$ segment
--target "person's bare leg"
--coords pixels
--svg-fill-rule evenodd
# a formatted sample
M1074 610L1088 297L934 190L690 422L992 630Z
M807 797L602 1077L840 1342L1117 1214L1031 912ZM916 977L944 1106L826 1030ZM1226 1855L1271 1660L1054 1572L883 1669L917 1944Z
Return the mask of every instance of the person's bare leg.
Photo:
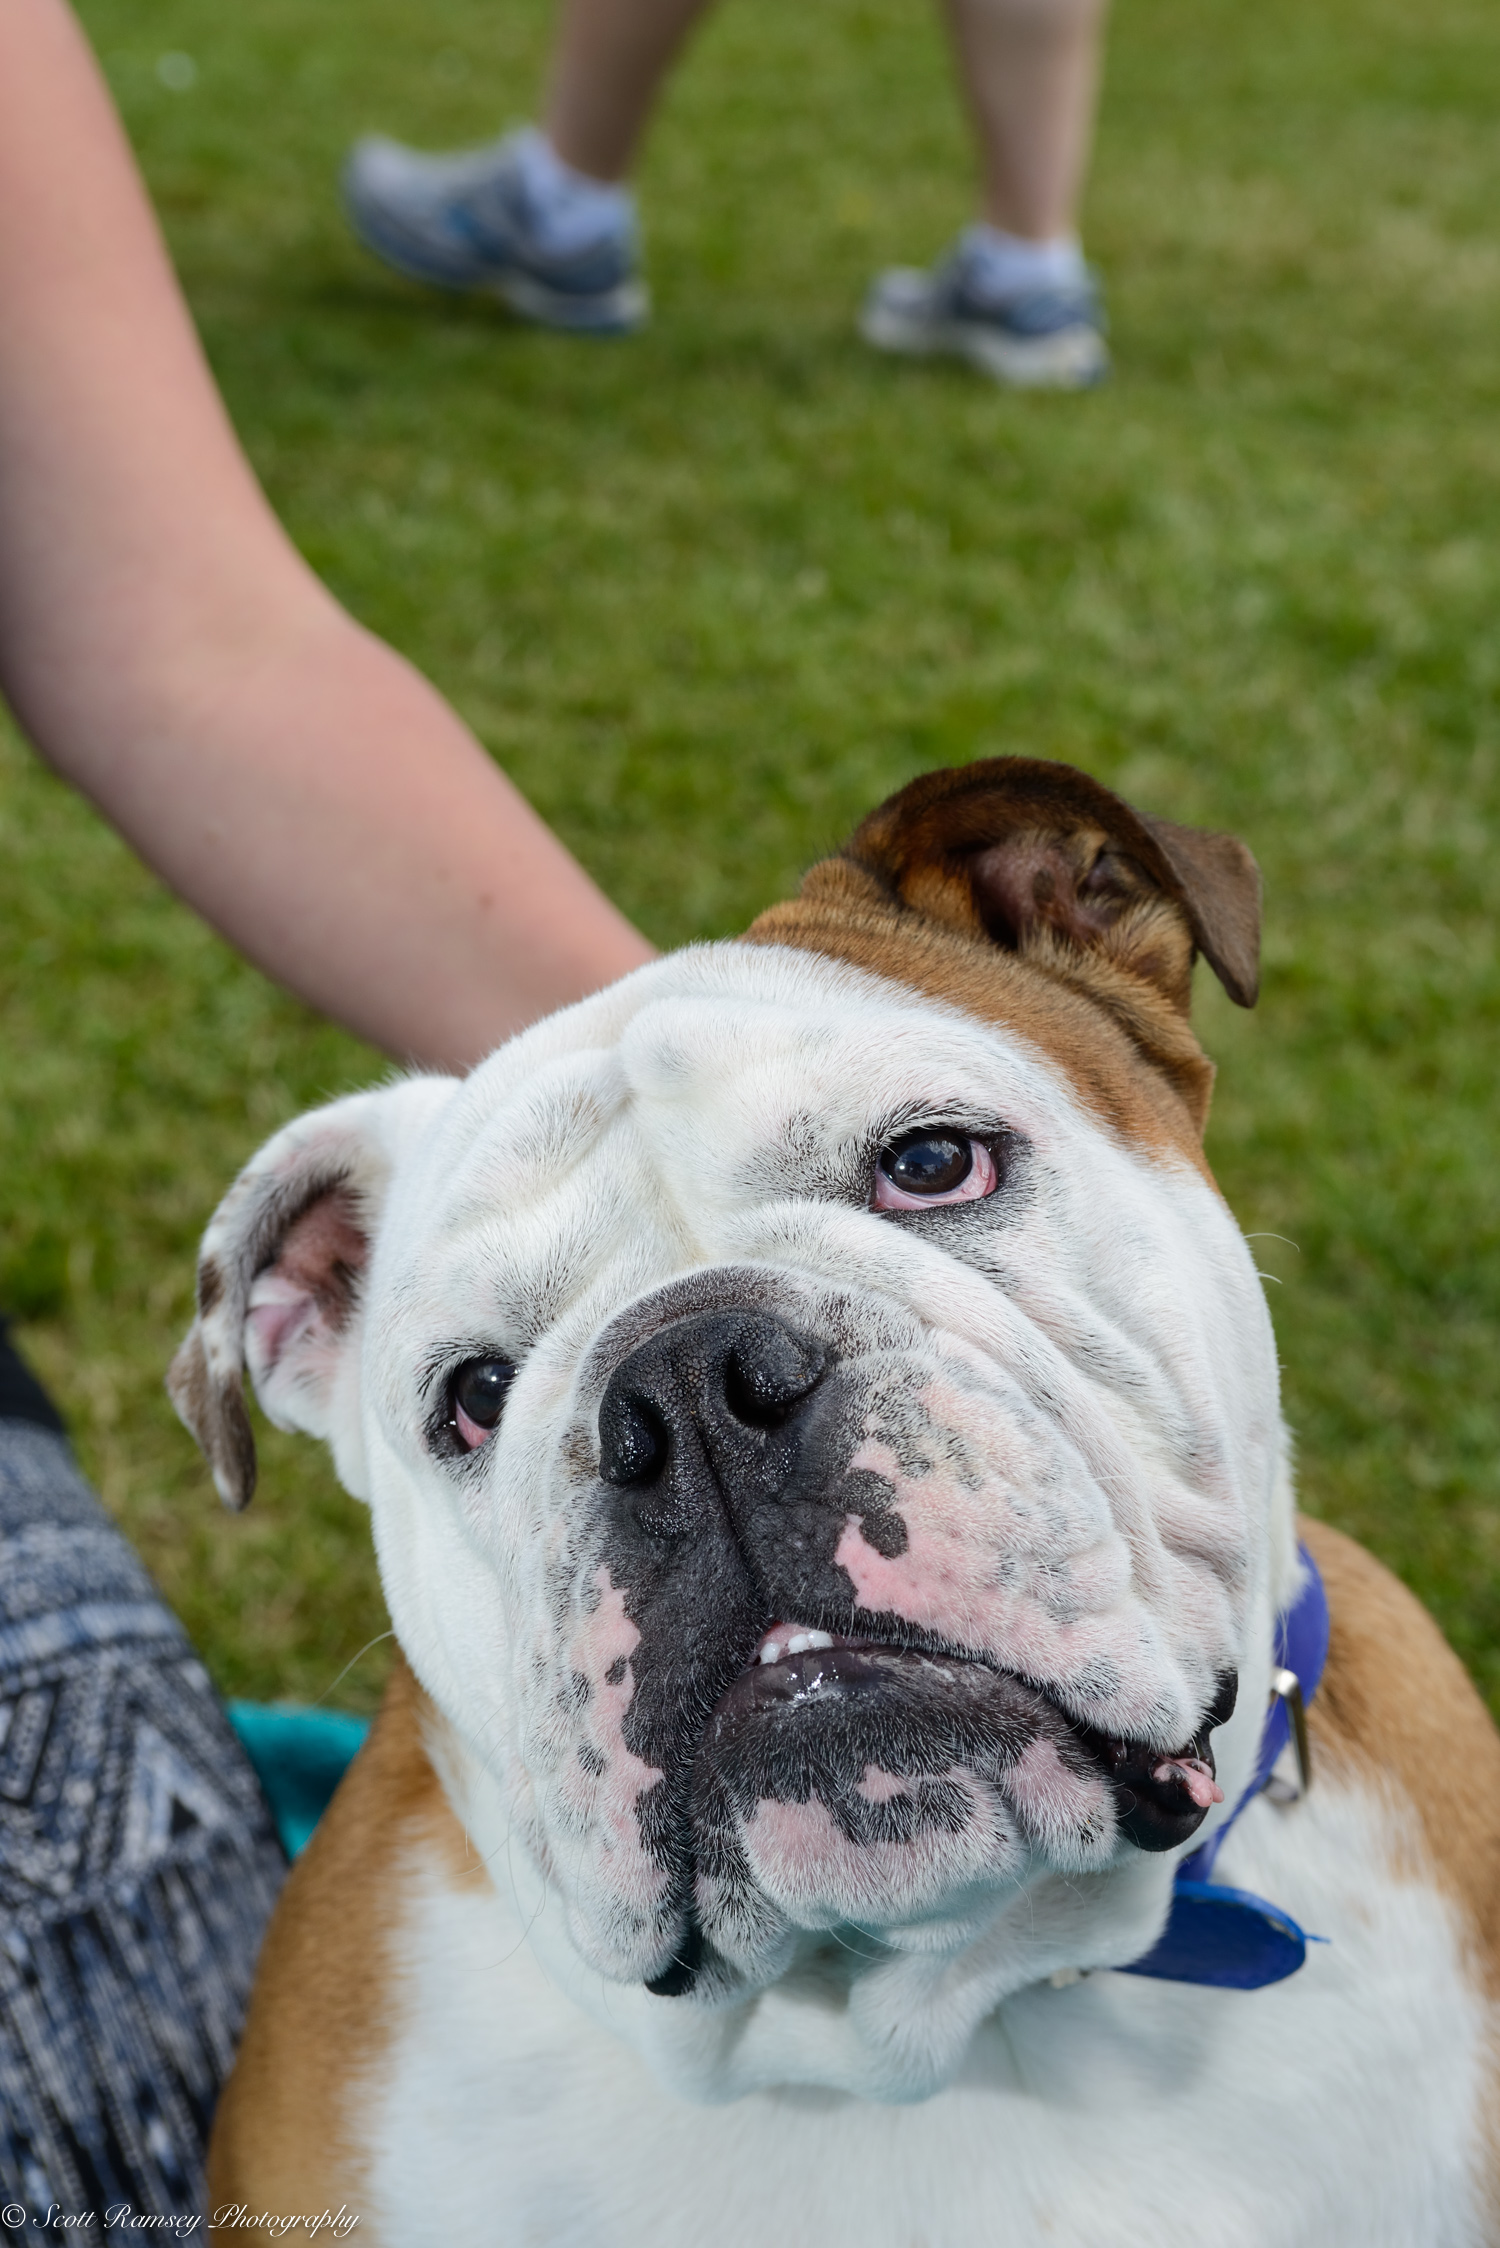
M962 87L978 141L981 161L981 217L991 225L1026 241L1049 242L1076 234L1077 211L1090 155L1106 0L944 0Z
M556 155L575 170L603 183L620 183L629 172L662 83L691 28L710 0L563 0L543 127Z
M1080 388L1100 381L1110 365L1097 286L1083 258L1077 230L1077 213L1090 150L1106 0L944 0L964 94L980 154L980 222L965 228L946 257L930 269L893 268L876 277L860 315L860 331L875 348L903 354L960 356L999 382L1019 387Z

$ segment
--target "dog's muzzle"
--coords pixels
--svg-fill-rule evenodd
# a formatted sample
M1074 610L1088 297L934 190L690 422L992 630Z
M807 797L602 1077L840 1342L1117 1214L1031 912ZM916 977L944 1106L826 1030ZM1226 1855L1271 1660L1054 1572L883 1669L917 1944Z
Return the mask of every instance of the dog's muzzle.
M1044 1688L896 1615L862 1613L836 1552L853 1516L865 1541L890 1560L907 1550L907 1526L884 1479L848 1465L864 1434L866 1388L846 1375L839 1350L765 1308L707 1311L676 1319L629 1352L610 1377L598 1412L600 1489L608 1524L607 1565L641 1634L624 1732L630 1749L665 1775L641 1802L641 1831L684 1892L762 1805L822 1803L850 1845L920 1843L925 1831L959 1828L972 1814L974 1788L997 1790L1026 1827L1026 1776L1041 1749L1083 1817L1147 1850L1169 1850L1191 1837L1216 1794L1209 1734L1233 1709L1232 1676L1196 1735L1175 1754L1074 1722ZM670 1992L691 1982L668 1974L652 1986ZM889 1792L871 1791L871 1774L895 1776Z

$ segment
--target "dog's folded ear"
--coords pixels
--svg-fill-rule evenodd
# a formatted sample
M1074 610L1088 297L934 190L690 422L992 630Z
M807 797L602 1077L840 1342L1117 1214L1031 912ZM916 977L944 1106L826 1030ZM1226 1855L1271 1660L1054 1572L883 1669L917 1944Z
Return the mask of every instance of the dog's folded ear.
M361 1278L389 1181L401 1151L451 1097L455 1080L416 1077L315 1110L277 1133L249 1163L219 1205L202 1241L197 1274L197 1316L174 1360L166 1383L174 1406L208 1458L218 1492L228 1507L242 1509L253 1494L257 1471L254 1439L242 1390L247 1365L262 1409L276 1425L332 1440L341 1479L358 1489L357 1415L339 1410L341 1392L356 1380Z
M1236 1004L1252 1007L1257 994L1261 882L1250 850L1231 836L1144 817L1088 775L1059 762L1003 757L925 774L869 815L845 846L844 856L872 874L905 905L940 923L1020 952L1072 947L1093 953L1154 985L1186 1013L1194 955L1201 951Z

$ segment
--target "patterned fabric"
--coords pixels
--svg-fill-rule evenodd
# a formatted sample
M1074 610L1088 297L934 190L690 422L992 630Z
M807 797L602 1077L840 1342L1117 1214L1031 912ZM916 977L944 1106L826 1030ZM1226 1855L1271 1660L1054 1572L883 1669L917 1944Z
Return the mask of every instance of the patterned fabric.
M80 1475L64 1439L36 1415L0 1418L0 2198L24 2203L36 2219L54 2202L69 2214L121 2205L152 2216L197 2214L204 2202L203 2153L217 2095L233 2056L261 1936L286 1868L259 1785L180 1626ZM0 1334L0 1363L17 1364Z

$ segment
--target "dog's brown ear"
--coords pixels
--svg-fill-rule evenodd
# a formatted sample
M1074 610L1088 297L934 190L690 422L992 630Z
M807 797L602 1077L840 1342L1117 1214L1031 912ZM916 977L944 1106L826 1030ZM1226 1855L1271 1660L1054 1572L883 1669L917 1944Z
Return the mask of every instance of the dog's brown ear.
M1020 952L1072 947L1103 956L1160 989L1184 1014L1188 1009L1192 960L1201 951L1236 1004L1252 1007L1258 992L1260 881L1250 850L1231 836L1144 817L1095 780L1067 764L1004 757L923 775L872 813L853 834L843 854L876 876L901 902L934 920Z
M354 1096L295 1120L261 1149L227 1193L205 1232L198 1264L196 1318L170 1369L167 1385L174 1407L204 1451L223 1503L238 1511L252 1498L257 1474L256 1450L242 1385L247 1364L260 1402L274 1424L331 1439L342 1480L356 1489L360 1478L355 1414L338 1409L352 1397L362 1274L395 1160L412 1133L434 1117L454 1089L450 1079L416 1077L376 1092Z

